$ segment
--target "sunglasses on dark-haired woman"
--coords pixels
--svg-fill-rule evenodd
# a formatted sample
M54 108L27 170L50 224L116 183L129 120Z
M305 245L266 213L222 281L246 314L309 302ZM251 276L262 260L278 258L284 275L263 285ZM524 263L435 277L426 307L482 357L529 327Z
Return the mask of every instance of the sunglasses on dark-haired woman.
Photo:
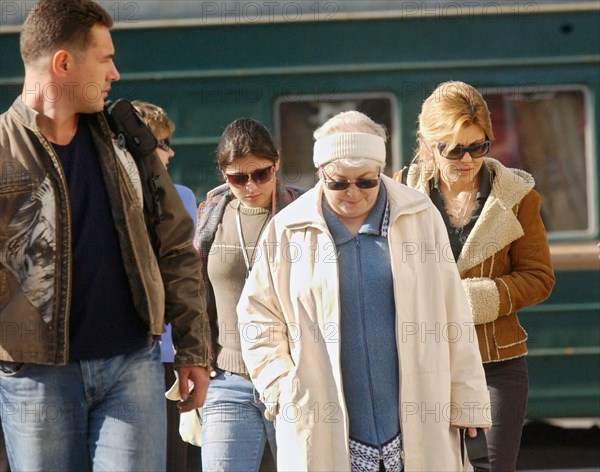
M243 187L247 185L250 180L257 185L261 185L271 180L272 176L275 166L273 165L265 168L258 169L250 173L224 173L224 177L227 182L237 187Z

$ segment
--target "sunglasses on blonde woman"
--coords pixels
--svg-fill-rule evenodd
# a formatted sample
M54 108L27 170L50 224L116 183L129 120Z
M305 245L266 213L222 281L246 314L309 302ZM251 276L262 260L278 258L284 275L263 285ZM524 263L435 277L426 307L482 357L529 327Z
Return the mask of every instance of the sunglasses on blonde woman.
M250 179L255 185L261 185L267 182L271 179L273 171L275 166L270 166L264 168L258 169L250 173L224 173L224 176L227 182L237 187L242 187L246 186Z
M487 154L490 148L490 141L484 141L484 142L476 144L469 146L457 146L450 150L446 151L446 145L442 143L438 144L437 148L441 155L447 159L454 160L462 159L467 151L472 158L477 158L482 157Z
M379 182L380 178L379 174L376 178L368 179L358 179L354 181L345 180L341 181L333 180L323 169L323 173L327 180L323 179L325 184L329 190L340 191L348 189L351 184L353 184L360 189L370 189L376 187Z

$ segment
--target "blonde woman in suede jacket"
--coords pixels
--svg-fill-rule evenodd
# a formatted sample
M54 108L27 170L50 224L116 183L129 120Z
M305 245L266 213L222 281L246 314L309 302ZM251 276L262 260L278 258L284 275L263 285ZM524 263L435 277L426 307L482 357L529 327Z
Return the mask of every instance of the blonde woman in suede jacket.
M528 377L525 359L527 334L519 323L517 311L545 300L551 292L555 280L544 226L540 214L541 198L535 190L533 177L524 171L507 168L495 159L486 157L493 135L489 110L481 94L470 85L460 82L448 82L440 85L424 103L419 118L418 147L413 165L396 175L396 179L430 196L442 215L448 231L450 244L443 254L456 260L473 316L492 403L493 426L487 435L492 471L508 471L515 470L527 400Z

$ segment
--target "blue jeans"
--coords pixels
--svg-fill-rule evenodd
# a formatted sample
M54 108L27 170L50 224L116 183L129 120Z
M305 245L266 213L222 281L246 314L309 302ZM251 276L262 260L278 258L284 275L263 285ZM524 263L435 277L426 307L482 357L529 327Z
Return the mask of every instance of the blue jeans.
M100 360L71 362L65 366L51 366L24 364L17 370L0 372L0 412L11 469L15 471L113 471L117 470L154 471L165 470L166 456L166 429L163 367L161 363L159 343L134 353Z
M276 458L275 430L272 422L264 417L265 406L260 401L251 381L230 372L216 371L220 373L211 380L203 410L202 441L202 472L247 472L258 471L267 439L273 455Z

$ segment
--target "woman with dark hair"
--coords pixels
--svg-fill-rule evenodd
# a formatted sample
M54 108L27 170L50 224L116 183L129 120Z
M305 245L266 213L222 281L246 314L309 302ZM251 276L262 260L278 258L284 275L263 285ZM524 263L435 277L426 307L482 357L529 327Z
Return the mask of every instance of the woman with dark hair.
M198 210L198 227L194 243L202 259L202 268L207 290L207 307L211 324L213 373L203 411L202 442L202 467L204 471L226 470L255 471L259 469L266 440L275 456L275 435L273 423L264 417L265 406L260 402L242 358L236 307L245 282L255 261L261 257L257 244L262 232L273 215L297 197L299 191L277 184L276 175L280 161L279 153L268 130L260 123L252 119L243 118L233 121L223 132L216 151L218 169L225 180L224 184L210 191Z

